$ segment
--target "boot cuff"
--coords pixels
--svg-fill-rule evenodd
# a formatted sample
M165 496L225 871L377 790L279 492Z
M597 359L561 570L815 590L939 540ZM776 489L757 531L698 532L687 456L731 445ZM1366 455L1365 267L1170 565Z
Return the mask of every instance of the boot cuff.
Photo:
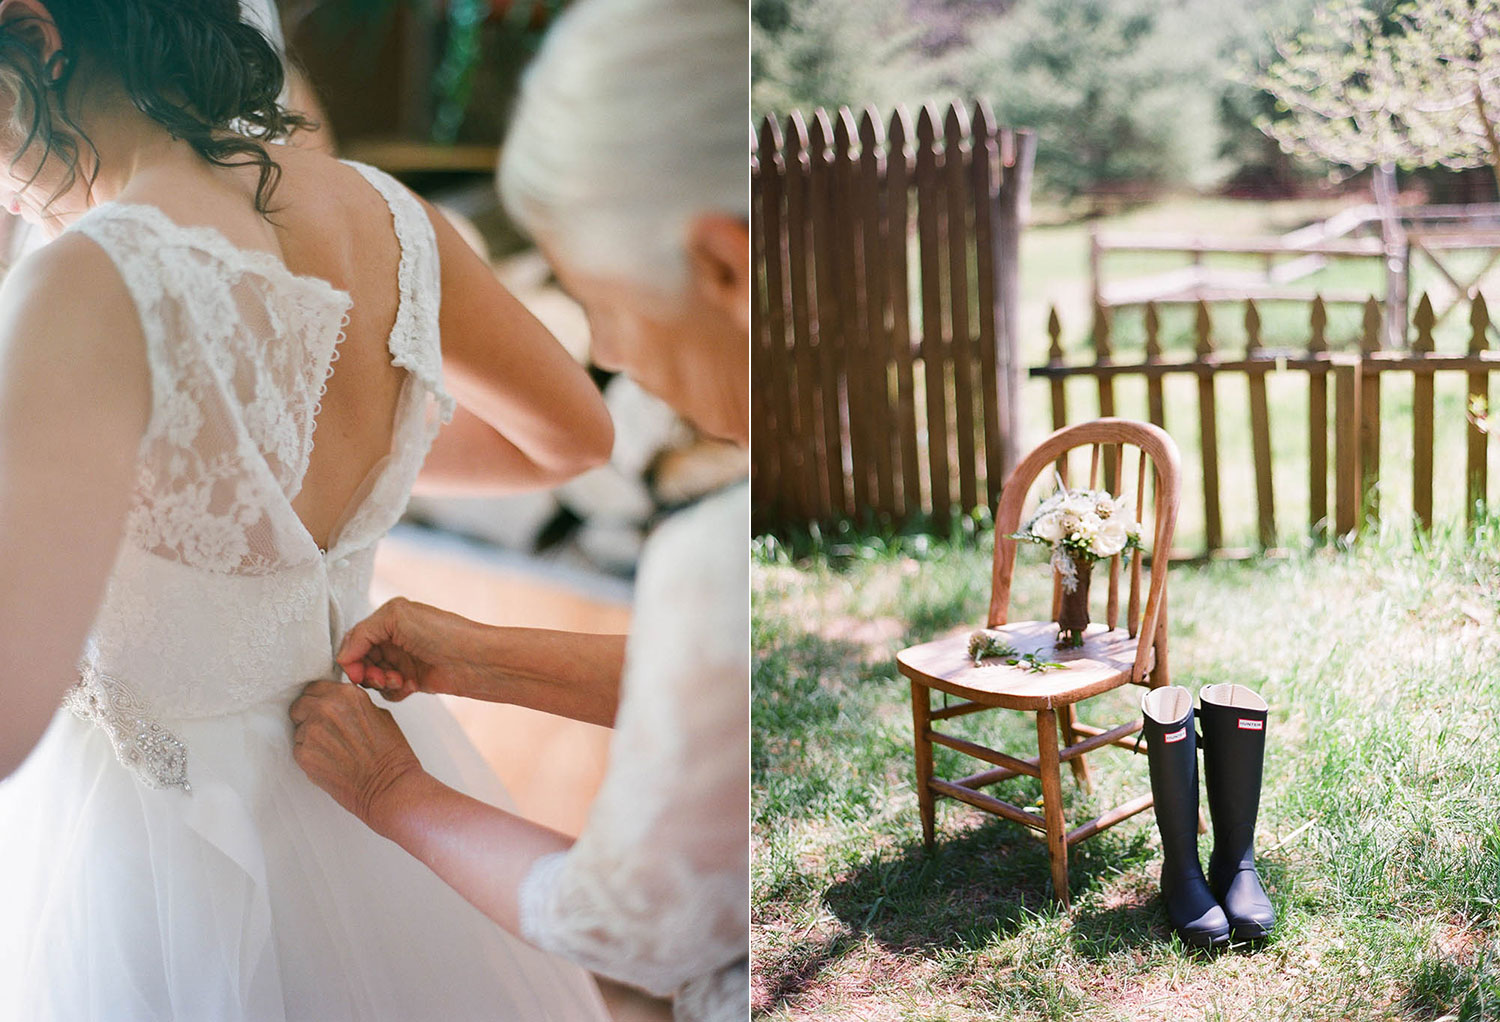
M1160 726L1168 726L1181 723L1191 717L1193 700L1190 692L1185 688L1178 686L1166 686L1148 691L1142 698L1142 710L1146 719Z
M1246 686L1232 684L1212 684L1204 686L1199 692L1202 703L1230 708L1263 713L1268 712L1268 705L1261 696Z

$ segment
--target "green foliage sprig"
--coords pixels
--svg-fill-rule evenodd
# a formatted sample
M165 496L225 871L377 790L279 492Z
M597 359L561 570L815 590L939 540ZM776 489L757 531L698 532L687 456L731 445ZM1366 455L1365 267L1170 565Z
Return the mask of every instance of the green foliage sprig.
M983 660L1000 657L1008 666L1017 667L1031 673L1041 673L1047 670L1066 667L1062 663L1043 660L1033 652L1022 654L1012 645L999 636L987 631L981 630L972 633L969 639L968 654L975 667L983 666Z

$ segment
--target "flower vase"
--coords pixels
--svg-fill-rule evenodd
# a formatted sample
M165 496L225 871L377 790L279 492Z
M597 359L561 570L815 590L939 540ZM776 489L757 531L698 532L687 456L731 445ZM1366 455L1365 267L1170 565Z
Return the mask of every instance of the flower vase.
M1093 561L1083 557L1073 557L1072 561L1076 583L1071 592L1064 586L1058 618L1059 633L1056 644L1057 648L1076 648L1083 645L1085 632L1089 624L1089 590Z

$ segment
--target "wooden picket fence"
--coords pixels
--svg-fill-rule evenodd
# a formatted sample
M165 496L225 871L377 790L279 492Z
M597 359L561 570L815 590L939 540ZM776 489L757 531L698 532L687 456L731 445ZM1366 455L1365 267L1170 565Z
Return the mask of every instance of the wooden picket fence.
M1145 353L1138 359L1116 360L1111 339L1111 309L1095 306L1091 363L1066 365L1061 345L1059 320L1055 307L1049 319L1050 348L1048 364L1031 369L1031 375L1049 381L1053 427L1070 423L1065 381L1080 376L1096 382L1098 414L1115 415L1117 382L1131 376L1144 378L1148 419L1166 429L1163 380L1173 373L1196 377L1205 552L1210 555L1255 552L1226 550L1222 521L1219 430L1222 424L1216 403L1216 381L1226 375L1243 377L1247 383L1258 549L1275 548L1278 538L1267 377L1274 373L1306 374L1308 399L1304 423L1277 423L1281 429L1307 429L1309 518L1306 526L1314 536L1351 536L1379 520L1380 453L1382 425L1381 381L1399 373L1412 377L1412 512L1420 528L1433 526L1434 378L1436 373L1463 373L1467 379L1464 512L1470 527L1485 504L1488 483L1487 432L1490 374L1500 369L1500 353L1488 348L1489 315L1485 298L1478 294L1471 299L1467 351L1436 353L1432 336L1436 318L1431 300L1424 293L1413 318L1414 341L1404 350L1381 350L1383 310L1373 297L1364 304L1362 329L1353 350L1329 350L1327 308L1320 297L1309 304L1308 339L1304 350L1269 350L1263 345L1259 310L1254 300L1243 303L1244 350L1230 351L1216 347L1209 305L1197 302L1192 358L1163 358L1160 313L1154 302L1144 309ZM1329 494L1330 431L1333 459L1334 492ZM1193 551L1174 551L1174 556L1195 555ZM1092 409L1076 418L1092 418Z
M875 111L823 110L761 122L753 155L752 484L757 529L875 514L896 522L925 514L944 527L952 507L992 506L1014 453L1021 367L1017 354L1017 251L1035 145L1031 134L997 127L986 105L922 108L913 124L903 108L883 120Z

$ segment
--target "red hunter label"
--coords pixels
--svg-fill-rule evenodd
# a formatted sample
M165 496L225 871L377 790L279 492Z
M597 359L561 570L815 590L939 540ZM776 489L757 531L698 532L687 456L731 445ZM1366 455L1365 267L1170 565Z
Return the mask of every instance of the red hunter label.
M1184 740L1186 736L1186 727L1173 732L1165 734L1163 738L1164 743L1173 743Z
M1253 719L1244 719L1242 718L1238 720L1238 728L1241 729L1259 731L1264 729L1264 721Z

